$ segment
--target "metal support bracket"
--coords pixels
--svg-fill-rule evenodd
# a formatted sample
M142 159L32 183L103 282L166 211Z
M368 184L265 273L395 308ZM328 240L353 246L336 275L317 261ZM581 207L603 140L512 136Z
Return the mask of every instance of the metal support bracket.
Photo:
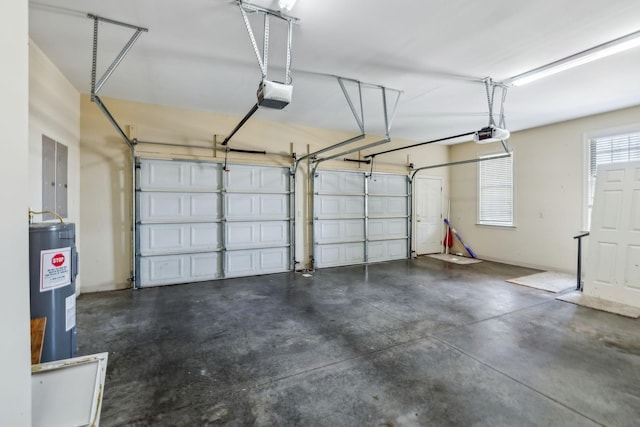
M91 74L91 100L95 102L132 151L135 143L129 138L101 100L97 95L138 39L143 32L148 32L147 28L133 25L88 13L87 17L94 21L93 30L92 67ZM111 24L135 30L135 32L118 54L101 77L96 82L97 72L98 38L98 31L100 22Z
M381 85L366 83L357 80L334 75L343 93L356 122L362 134L348 139L300 157L297 161L298 162L308 159L316 163L329 160L358 151L374 147L381 144L389 142L391 140L390 136L391 124L396 112L399 101L403 92L399 90L387 88ZM381 92L384 121L385 138L370 144L356 148L351 149L323 158L319 158L318 155L325 153L361 140L366 137L366 132L364 108L362 98L362 88L372 88ZM356 103L354 101L345 86L345 82L354 83L357 87L357 92L358 98ZM396 99L390 112L387 103L387 92L392 92L396 94Z
M268 71L269 47L270 24L269 17L275 17L287 22L288 29L287 36L285 75L284 84L291 84L291 58L292 36L292 25L299 22L299 19L285 14L281 12L266 8L241 0L236 0L243 18L258 64L261 70L263 80L267 79ZM258 13L263 14L264 18L263 52L261 53L248 17L247 13Z
M292 25L300 20L277 11L266 8L241 0L235 0L239 8L261 72L262 82L266 81L268 76L269 54L270 17L275 17L286 22L288 27L287 36L286 56L284 84L291 85L291 57L292 37L293 33L292 29ZM261 53L248 17L248 13L258 13L263 15L264 21L263 49ZM223 141L221 145L226 146L230 140L236 133L253 115L259 109L259 104L256 103Z
M508 86L506 84L495 82L488 76L484 81L488 107L489 119L488 126L496 126L500 128L506 128L504 111L504 107L508 90ZM500 92L500 108L498 125L495 123L494 116L494 110L496 93L499 88Z
M96 104L106 117L129 148L130 153L132 176L132 218L133 218L131 230L132 234L131 245L132 255L130 280L135 290L139 287L139 281L137 259L137 255L138 229L136 223L138 216L136 198L136 189L137 185L136 180L136 168L135 147L137 140L129 137L124 131L104 104L97 94L108 80L130 50L143 32L147 32L149 29L90 14L86 16L94 21L93 30L92 65L90 80L91 82L91 100ZM100 22L111 24L134 30L136 31L121 50L116 56L103 75L96 82L97 72L98 40L98 31Z

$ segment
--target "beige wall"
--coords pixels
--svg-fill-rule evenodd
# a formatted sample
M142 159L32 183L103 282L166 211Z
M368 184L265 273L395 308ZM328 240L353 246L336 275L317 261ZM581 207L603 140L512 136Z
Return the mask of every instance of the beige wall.
M508 141L514 151L515 205L515 227L506 229L477 225L477 164L451 167L452 218L454 225L465 241L480 257L515 264L569 272L575 272L576 266L577 243L571 238L583 229L583 186L586 138L604 130L623 129L640 124L640 106L514 133ZM497 144L485 145L466 143L451 148L451 161L474 158L490 149L498 149Z
M0 124L2 131L3 164L0 170L0 198L3 202L2 217L0 224L0 234L2 241L0 248L0 263L2 267L0 310L0 333L3 348L0 352L0 424L8 426L31 426L31 394L30 373L28 243L28 180L29 174L28 149L28 2L20 0L3 0L0 4L0 55L2 59L2 77L0 85Z
M88 96L82 96L81 108L81 208L83 248L82 254L83 292L129 288L131 249L131 166L129 149L97 107ZM102 99L126 132L141 141L153 141L197 145L212 145L215 134L219 141L239 122L238 117L110 99ZM281 155L254 155L230 153L228 162L271 164L285 166L291 165L291 152L295 152L298 157L356 135L356 133L338 132L302 126L269 122L261 119L259 111L231 140L230 147L267 151ZM303 225L309 221L311 207L309 203L307 174L308 170L306 162L301 162L296 178L296 252L297 268L306 268L310 251L310 231ZM419 166L447 161L448 149L442 146L430 146L425 148L399 152L379 157L375 164L375 171L384 172L407 173L409 161ZM214 156L213 150L172 147L163 147L139 144L136 150L137 155L143 157L162 157L222 161L221 152ZM339 160L323 162L320 169L358 170L369 171L369 166L344 162L342 155ZM410 142L395 140L379 147L382 149L405 145ZM432 171L429 175L444 176L445 188L448 180L446 169ZM359 143L364 145L376 140L374 135ZM357 159L358 153L347 156Z
M82 252L79 229L80 217L80 94L46 56L34 42L30 40L29 47L29 200L29 207L35 211L42 211L42 136L45 135L67 146L68 150L68 215L65 221L75 223L77 232L76 241L80 254ZM81 273L77 281L77 291L80 292ZM42 216L35 216L33 221L42 221Z

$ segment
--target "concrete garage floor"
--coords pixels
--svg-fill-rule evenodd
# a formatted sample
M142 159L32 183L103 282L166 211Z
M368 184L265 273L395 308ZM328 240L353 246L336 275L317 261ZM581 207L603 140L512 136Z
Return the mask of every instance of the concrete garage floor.
M371 265L318 270L311 279L292 273L148 289L81 295L78 304L80 354L109 351L109 362L101 425L172 426L243 425L320 426L528 426L638 425L640 418L640 322L554 300L555 294L503 282L536 271L488 262L472 265L454 265L426 257Z

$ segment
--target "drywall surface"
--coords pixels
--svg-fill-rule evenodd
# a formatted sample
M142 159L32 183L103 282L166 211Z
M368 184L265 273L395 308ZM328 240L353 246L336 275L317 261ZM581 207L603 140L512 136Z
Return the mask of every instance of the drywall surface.
M29 47L29 205L33 211L42 211L42 136L45 135L68 147L68 187L67 191L68 215L64 221L76 223L76 244L80 253L82 252L79 229L80 217L80 95L54 64L49 60L35 43L30 40ZM76 283L77 293L81 291L82 267ZM42 221L42 216L35 216L33 221Z
M3 341L3 349L0 354L0 424L8 426L31 426L31 411L29 305L28 241L28 176L29 172L28 151L28 2L20 0L0 1L0 54L3 59L2 74L0 81L0 124L3 130L3 164L0 170L0 198L4 201L0 233L3 243L0 247L2 274L0 308L0 335Z
M465 241L479 257L520 265L569 272L576 272L577 242L572 238L583 230L583 182L585 175L585 152L587 138L608 129L623 129L640 124L640 106L608 113L513 133L508 143L514 149L515 225L512 229L477 225L478 163L451 167L452 218L454 225ZM451 161L458 161L501 150L498 144L478 145L471 142L451 147ZM583 250L583 257L588 253L588 237ZM455 251L464 252L462 248L458 246Z
M81 213L83 292L110 290L130 287L131 267L132 178L130 149L87 94L81 98ZM130 137L140 140L213 147L214 134L220 143L241 118L206 112L173 108L114 99L102 98L111 112ZM352 133L327 130L265 121L264 116L275 112L260 110L230 141L230 148L265 151L275 154L262 155L238 153L228 153L229 163L265 164L283 166L291 166L293 152L300 158L306 154L358 135L357 128ZM311 219L309 169L306 161L301 161L296 174L296 238L295 242L297 269L306 268L311 252L311 233L308 225ZM422 148L393 153L376 158L374 172L408 173L408 164L413 162L417 166L446 162L448 158L448 148L444 146L427 146ZM193 159L222 162L225 154L208 149L161 146L138 143L135 154L141 157ZM320 169L370 171L370 165L347 162L343 158L359 159L359 152L321 163ZM409 145L409 141L393 140L367 152ZM442 176L447 189L448 171L444 168L431 171L428 175ZM380 136L372 135L352 147L363 146L379 140ZM338 154L340 149L327 154Z

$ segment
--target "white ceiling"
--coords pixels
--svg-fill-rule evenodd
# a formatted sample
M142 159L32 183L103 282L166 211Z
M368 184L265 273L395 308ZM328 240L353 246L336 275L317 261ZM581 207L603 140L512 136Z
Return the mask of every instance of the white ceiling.
M300 0L289 14L301 19L293 31L292 75L294 87L293 102L283 111L260 109L256 115L261 118L360 133L336 80L323 74L339 75L403 90L391 131L391 137L422 141L479 129L488 123L484 76L499 81L640 29L640 0L488 0L480 1L458 0L389 1L369 0ZM93 21L84 16L87 12L148 28L102 90L99 95L170 106L196 109L243 116L255 102L255 94L261 74L237 4L229 0L43 0L30 3L30 36L80 92L88 94L90 85ZM640 104L640 47L524 86L510 88L505 106L507 127L514 131ZM132 30L101 23L99 39L99 74L107 67L132 34ZM282 81L286 42L284 21L271 19L270 79ZM369 88L365 92L365 117L368 133L382 133L380 92ZM259 45L262 38L262 21L251 15ZM273 0L255 0L256 5L275 7Z

